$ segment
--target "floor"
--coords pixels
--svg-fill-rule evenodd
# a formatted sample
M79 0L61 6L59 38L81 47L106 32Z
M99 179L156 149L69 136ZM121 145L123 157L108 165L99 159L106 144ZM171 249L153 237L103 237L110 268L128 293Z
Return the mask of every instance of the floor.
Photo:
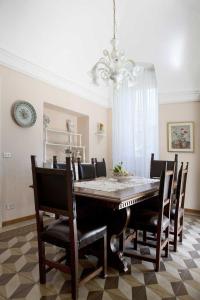
M200 299L200 218L186 215L185 222L184 240L183 244L179 246L177 253L171 252L169 258L163 258L160 272L156 273L153 270L153 264L144 262L134 261L128 274L119 274L113 269L109 269L109 276L105 279L97 278L80 287L79 292L79 296L80 300L121 300L125 299L134 300L151 300L163 299L168 300L179 299L181 300ZM15 226L0 231L0 300L5 299L52 300L71 299L70 288L70 276L62 274L58 271L52 271L48 273L46 286L38 284L37 244L35 226L32 222L27 222L25 227L21 225L14 229ZM47 252L49 256L60 256L58 249L53 247L47 247ZM92 263L84 260L80 264L80 272Z

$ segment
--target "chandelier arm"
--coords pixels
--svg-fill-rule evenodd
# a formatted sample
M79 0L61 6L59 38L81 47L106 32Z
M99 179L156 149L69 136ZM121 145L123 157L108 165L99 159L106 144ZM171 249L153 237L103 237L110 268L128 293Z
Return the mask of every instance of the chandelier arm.
M110 72L112 72L112 68L109 66L104 62L99 61L99 62L96 63L95 67L98 68L103 68L104 65L109 71ZM100 66L103 65L102 67Z

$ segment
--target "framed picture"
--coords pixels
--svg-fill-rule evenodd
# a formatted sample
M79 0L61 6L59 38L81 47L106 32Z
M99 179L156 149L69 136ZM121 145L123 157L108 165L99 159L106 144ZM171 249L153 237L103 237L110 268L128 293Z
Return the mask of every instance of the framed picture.
M194 152L194 123L192 122L175 122L173 123L171 122L167 124L168 132L168 151L171 152Z

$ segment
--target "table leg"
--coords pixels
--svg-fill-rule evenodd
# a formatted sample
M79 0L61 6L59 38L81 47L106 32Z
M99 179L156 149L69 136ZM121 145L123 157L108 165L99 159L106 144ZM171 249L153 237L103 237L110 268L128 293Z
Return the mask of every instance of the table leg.
M114 210L108 207L104 207L97 202L93 199L92 203L90 198L87 201L86 197L83 202L82 199L79 195L77 204L77 208L78 224L81 219L86 222L91 226L91 222L96 226L107 225L107 241L108 249L107 247L108 265L111 267L115 268L121 272L128 272L128 263L123 253L124 251L124 233L127 227L129 220L131 211L129 207L119 210Z
M116 268L117 269L121 272L127 272L128 270L128 263L125 257L124 256L124 235L130 216L130 208L125 208L125 209L117 211L112 211L111 215L109 218L110 222L108 222L108 264L112 267Z

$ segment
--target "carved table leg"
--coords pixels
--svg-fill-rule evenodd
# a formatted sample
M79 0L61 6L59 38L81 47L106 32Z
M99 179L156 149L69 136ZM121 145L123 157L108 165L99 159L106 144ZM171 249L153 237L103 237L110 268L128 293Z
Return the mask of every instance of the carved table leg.
M108 207L104 207L94 200L88 199L85 198L82 202L80 196L76 198L80 200L77 203L77 209L78 223L82 219L90 225L90 220L97 226L107 225L107 243L108 247L107 249L108 261L108 265L115 268L121 272L128 272L128 263L126 259L123 254L124 250L124 233L127 227L129 220L131 211L129 207L119 210L114 210Z
M108 261L109 265L117 269L122 272L127 272L128 270L128 263L123 253L124 249L124 233L126 229L130 216L130 208L125 208L125 209L117 211L112 211L110 218L110 222L108 222Z

